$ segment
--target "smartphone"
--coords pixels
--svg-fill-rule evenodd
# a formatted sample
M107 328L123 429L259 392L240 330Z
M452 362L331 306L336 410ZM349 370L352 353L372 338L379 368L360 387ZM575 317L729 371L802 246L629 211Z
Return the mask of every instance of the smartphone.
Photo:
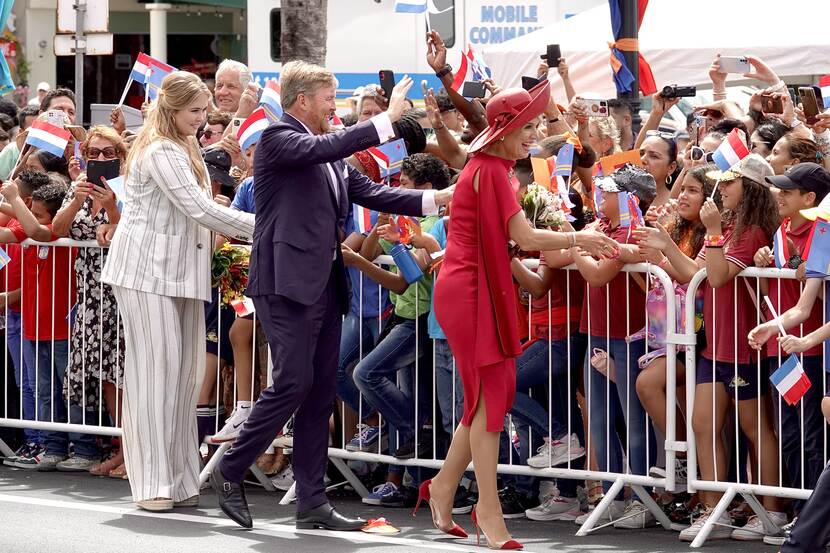
M61 110L47 110L47 121L49 124L63 128L66 124L68 122L66 116L65 112Z
M719 59L720 68L719 73L735 73L739 74L748 73L751 71L751 65L747 58L741 56L737 57L725 56L721 56Z
M231 122L232 130L232 134L233 136L237 136L240 128L245 119L243 118L238 117L234 117Z
M700 114L695 114L692 125L693 129L694 137L694 145L699 146L701 138L706 134L706 127L707 119L704 115Z
M780 96L766 95L766 94L761 96L762 111L763 113L778 114L783 114L783 102Z
M87 166L87 182L98 186L102 186L101 177L105 180L110 180L119 176L120 168L120 159L106 160L97 160L93 159L88 161Z
M462 92L462 96L466 98L484 98L486 90L484 82L480 81L466 81L463 85Z
M811 87L799 87L798 89L799 99L808 124L814 124L817 120L817 116L821 111L814 88L810 86Z
M86 138L86 130L82 126L78 125L65 125L65 129L68 130L76 142L83 142Z
M593 99L586 99L588 98L582 100L588 111L590 117L609 117L609 112L607 100Z
M821 111L822 111L828 107L824 105L823 95L820 87L816 85L812 85L812 87L815 92L817 103Z
M559 60L562 57L561 54L560 44L548 44L547 47L546 53L540 57L547 62L548 66L552 68L558 66Z
M394 72L390 70L380 70L378 74L379 76L379 82L384 94L387 101L391 100L392 91L395 85L395 79Z
M544 80L532 77L526 76L522 76L521 80L521 84L522 88L529 91L530 90L542 82Z

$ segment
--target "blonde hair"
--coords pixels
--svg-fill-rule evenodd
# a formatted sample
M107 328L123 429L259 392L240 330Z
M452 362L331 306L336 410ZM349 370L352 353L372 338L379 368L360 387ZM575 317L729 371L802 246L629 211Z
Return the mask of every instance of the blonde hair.
M600 157L616 153L620 153L622 150L620 145L621 139L621 134L613 118L611 117L606 117L600 118L592 117L589 124L594 126L601 138L610 138L612 143L612 149L608 152L596 152Z
M339 83L332 72L320 66L296 59L283 65L280 75L281 101L283 108L288 109L292 107L300 94L312 95L320 88L326 86L331 86L336 89Z
M115 149L117 157L124 161L127 155L127 148L126 144L120 135L112 127L101 125L95 125L87 133L86 138L80 145L80 150L83 156L87 157L87 151L92 140L97 139L103 139L111 143Z
M201 95L210 98L210 91L197 75L184 71L175 71L164 78L156 100L150 105L145 123L131 147L126 162L125 180L127 178L135 160L151 143L161 139L168 140L180 146L187 152L191 169L201 187L209 188L210 182L206 171L198 142L195 136L182 135L178 130L173 119L175 113L184 109Z

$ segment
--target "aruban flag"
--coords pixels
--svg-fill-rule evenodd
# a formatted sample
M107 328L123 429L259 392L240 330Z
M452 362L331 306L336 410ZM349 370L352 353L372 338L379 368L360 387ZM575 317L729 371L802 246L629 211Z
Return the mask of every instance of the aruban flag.
M639 226L644 226L644 221L642 213L639 207L638 199L632 194L628 192L617 192L619 210L620 226L623 227L637 228Z
M237 317L244 317L249 315L255 312L254 304L252 299L246 296L243 296L242 299L236 299L231 301L231 305L236 313Z
M376 147L372 147L368 149L369 154L373 157L378 164L380 171L382 177L387 177L400 172L403 160L407 155L404 139L398 139Z
M570 177L573 168L574 148L573 144L566 143L561 147L556 156L556 164L554 174L556 176L561 176L565 178Z
M713 161L721 171L726 171L739 162L750 153L746 145L742 132L738 129L733 129L713 154Z
M806 277L825 277L830 275L830 222L821 218L816 218L811 234L805 247L802 257L806 257Z
M265 111L270 121L277 121L283 114L281 103L280 89L278 83L274 80L270 78L263 89L260 101L260 105Z
M269 126L269 121L264 109L261 107L255 110L241 125L237 133L237 138L243 151L252 145L257 143L262 133Z
M780 269L787 266L790 256L787 241L787 233L786 229L789 223L789 218L785 218L780 226L775 233L773 239L773 254L775 266Z
M340 118L339 118L336 113L330 118L329 123L330 127L335 130L340 130L345 129L345 126Z
M395 0L395 12L400 13L423 13L427 11L427 0Z
M163 80L170 73L177 70L176 68L149 56L143 53L139 53L131 71L130 78L135 81L149 87L148 94L151 100L156 99Z
M360 233L365 235L369 234L377 223L379 213L364 207L357 204L353 204L353 216L356 230Z
M45 150L57 156L63 156L71 135L69 131L51 124L45 121L36 121L30 126L25 143L42 150Z
M783 364L774 372L770 376L770 380L789 405L793 405L797 404L810 388L811 383L797 357L792 353Z
M821 90L821 94L823 101L825 107L830 107L830 75L826 75L819 78L819 86Z

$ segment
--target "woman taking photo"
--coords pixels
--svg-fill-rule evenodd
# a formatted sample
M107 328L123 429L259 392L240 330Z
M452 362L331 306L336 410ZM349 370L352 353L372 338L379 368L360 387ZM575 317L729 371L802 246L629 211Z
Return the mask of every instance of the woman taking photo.
M553 250L579 246L594 254L613 255L617 249L613 241L595 232L561 233L533 229L522 212L511 184L511 170L516 160L527 157L536 137L538 118L549 101L549 83L545 81L529 91L510 88L493 96L487 104L488 127L471 144L470 153L474 153L458 180L453 205L453 219L442 269L435 290L436 315L455 355L464 390L464 414L454 436L444 465L436 477L422 483L418 498L429 502L435 527L445 532L462 538L467 534L451 520L454 495L461 476L472 458L479 489L479 502L472 516L477 529L483 529L488 546L495 549L521 549L523 545L511 539L503 519L496 485L499 438L505 415L512 405L516 382L515 359L520 353L508 242L512 239L525 251Z
M112 285L124 326L126 344L123 411L124 451L127 471L136 505L144 510L165 511L175 506L197 506L199 462L195 414L197 386L204 370L204 302L210 300L210 280L211 230L238 240L251 240L255 216L213 203L209 178L195 135L205 120L211 94L196 74L175 71L164 79L157 100L149 107L147 121L132 146L126 164L126 196L120 222L116 228L101 280Z

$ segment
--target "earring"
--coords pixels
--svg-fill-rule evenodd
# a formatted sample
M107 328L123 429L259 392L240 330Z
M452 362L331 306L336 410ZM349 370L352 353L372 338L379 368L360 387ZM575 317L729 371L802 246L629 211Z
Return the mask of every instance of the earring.
M505 138L503 135L500 139L501 142L502 140L502 143L505 139Z
M665 183L667 187L671 186L672 182L672 176L670 175L669 174L666 178Z

